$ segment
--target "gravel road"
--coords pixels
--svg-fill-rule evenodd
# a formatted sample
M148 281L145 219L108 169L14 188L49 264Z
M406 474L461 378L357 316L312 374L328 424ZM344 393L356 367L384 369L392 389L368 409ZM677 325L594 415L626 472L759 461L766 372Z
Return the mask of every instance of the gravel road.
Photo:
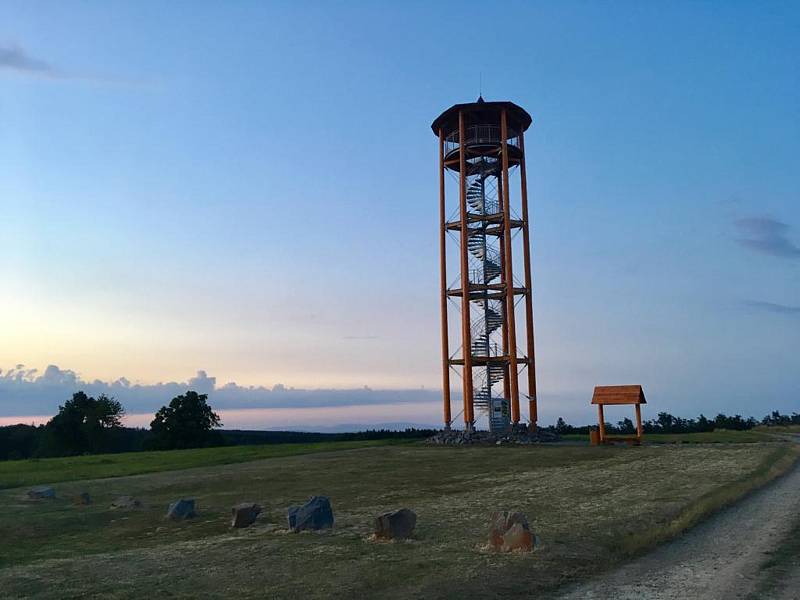
M800 559L795 551L790 557L788 567L779 571L763 568L770 556L785 555L788 541L786 533L800 518L800 467L795 466L792 471L678 538L600 578L569 589L559 599L564 600L613 598L617 600L734 599L772 598L777 600L800 599Z

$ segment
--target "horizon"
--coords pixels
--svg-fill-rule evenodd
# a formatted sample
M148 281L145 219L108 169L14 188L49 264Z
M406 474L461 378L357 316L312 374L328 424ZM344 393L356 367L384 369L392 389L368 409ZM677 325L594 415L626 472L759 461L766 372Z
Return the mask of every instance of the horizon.
M60 392L56 382L52 380L45 386L47 393L34 389L30 397L39 400L62 393L67 394L57 405L64 403L72 392L87 391L90 396L103 394L122 401L125 412L122 420L125 427L148 428L157 409L169 402L174 395L182 394L190 389L206 394L212 407L221 416L223 430L345 432L372 429L440 428L440 390L373 390L368 387L336 390L326 389L297 389L277 384L271 387L241 387L230 383L216 388L216 379L201 371L189 381L160 383L150 386L129 382L123 378L110 384L98 381L86 382L76 378L61 381ZM0 426L17 425L44 425L52 418L51 414L4 415L0 405ZM554 425L560 417L570 424L580 426L595 423L594 410L590 416L578 408L573 414L562 412L550 418L549 412L540 424L545 427ZM691 414L684 412L673 416L690 419L702 416L713 418L719 414L760 420L776 410L768 407L760 414L701 410ZM15 383L35 387L34 373L27 369L28 378L14 380ZM606 412L620 417L629 416L623 407L607 407ZM644 404L645 421L654 420L662 410L649 414ZM0 393L8 376L0 371ZM55 366L51 365L44 373L53 377ZM241 399L242 394L255 396L247 402ZM455 392L454 402L461 402L459 395ZM132 398L134 411L127 410ZM44 401L39 406L48 406L50 402ZM608 422L617 423L614 416ZM161 400L151 397L156 393ZM58 376L65 373L59 369Z
M800 399L800 204L797 54L800 8L792 4L703 6L680 2L669 6L520 4L514 22L484 24L488 41L515 41L511 55L500 42L464 50L463 65L452 65L449 42L436 23L467 26L469 17L441 5L298 7L286 4L182 7L129 4L68 6L54 2L7 2L0 9L0 89L5 117L0 141L0 277L6 293L0 296L0 420L52 414L76 389L109 390L137 416L163 405L193 381L220 411L260 410L265 418L319 423L424 422L440 423L437 144L429 123L448 106L477 98L515 101L534 117L526 139L533 245L534 306L541 421L592 422L591 392L595 385L641 383L649 400L644 417L725 413L759 417L770 411L794 412Z

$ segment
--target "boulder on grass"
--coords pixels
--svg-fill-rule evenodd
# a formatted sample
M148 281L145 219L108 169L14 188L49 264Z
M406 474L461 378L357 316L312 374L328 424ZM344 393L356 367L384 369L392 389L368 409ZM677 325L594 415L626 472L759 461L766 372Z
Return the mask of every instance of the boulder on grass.
M231 527L236 528L243 528L252 525L262 510L261 506L255 503L240 503L232 508L232 518Z
M30 489L27 493L28 499L50 499L55 498L55 491L53 487L49 486L37 486Z
M181 499L170 504L166 517L176 521L194 518L197 514L195 510L195 499Z
M78 505L88 505L92 503L91 496L86 492L82 492L72 497L73 504Z
M130 496L120 496L113 501L110 508L121 509L137 509L142 507L142 503L137 499Z
M506 552L518 551L531 552L533 549L533 536L527 524L516 523L503 535L503 543L501 547L501 551Z
M522 512L494 512L490 521L489 540L489 547L497 551L505 552L518 551L530 552L533 548L533 537L526 517Z
M375 527L375 533L376 537L384 539L405 539L411 536L416 524L417 517L415 512L407 508L403 508L398 510L387 512L380 515L376 518Z
M307 503L301 506L289 506L287 514L289 527L292 531L297 532L309 529L314 530L329 528L333 527L334 519L332 509L329 498L324 496L312 496Z

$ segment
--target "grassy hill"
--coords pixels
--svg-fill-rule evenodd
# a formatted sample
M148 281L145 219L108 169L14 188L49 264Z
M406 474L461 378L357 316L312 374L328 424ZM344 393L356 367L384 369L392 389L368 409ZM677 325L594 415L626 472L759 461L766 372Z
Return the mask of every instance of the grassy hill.
M26 485L49 484L65 481L118 477L138 474L240 463L262 459L330 451L372 447L409 442L405 440L384 439L379 440L279 444L218 447L184 450L158 451L92 455L71 457L33 459L0 462L0 489Z
M154 597L341 598L499 598L512 593L542 594L565 582L593 574L670 535L788 468L797 457L797 446L777 441L770 443L648 446L636 448L598 448L575 446L471 448L430 447L418 443L350 448L341 444L299 455L298 445L197 450L150 459L149 467L180 464L195 467L218 460L226 464L105 479L73 480L56 485L59 500L27 501L22 488L0 490L0 584L4 597ZM505 509L524 510L542 544L530 555L499 555L482 551L490 512ZM286 533L286 508L314 494L331 496L337 526L327 533ZM415 539L401 543L379 543L369 540L373 519L380 511L406 506L416 511L419 517ZM229 530L230 506L241 501L257 501L266 509L253 528ZM163 520L168 503L180 497L197 498L200 515L192 521L176 523ZM125 494L137 496L146 504L143 510L123 511L108 508L114 497ZM217 452L268 452L266 460L233 463L234 456L214 457ZM102 473L108 463L95 464L87 458L71 471L75 476ZM85 490L96 500L91 506L73 506L67 498ZM41 471L27 478L40 482ZM140 454L127 456L137 463Z
M768 432L773 432L772 428L766 428L762 431L747 430L743 431L722 429L709 432L685 433L652 433L644 435L644 442L648 444L694 443L706 444L711 443L753 443L769 441L770 439ZM566 434L562 438L574 441L588 441L588 434Z

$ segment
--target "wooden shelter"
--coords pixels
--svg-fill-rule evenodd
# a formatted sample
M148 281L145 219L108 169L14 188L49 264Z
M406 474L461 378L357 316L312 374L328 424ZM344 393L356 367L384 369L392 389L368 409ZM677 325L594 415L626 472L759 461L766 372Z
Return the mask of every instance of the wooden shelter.
M643 436L641 412L640 404L645 404L646 400L641 385L622 385L618 386L595 386L591 404L598 406L599 429L598 443L602 444L615 441L622 441L630 443L640 444ZM610 437L605 434L604 405L633 405L635 409L636 421L636 436L622 436Z

